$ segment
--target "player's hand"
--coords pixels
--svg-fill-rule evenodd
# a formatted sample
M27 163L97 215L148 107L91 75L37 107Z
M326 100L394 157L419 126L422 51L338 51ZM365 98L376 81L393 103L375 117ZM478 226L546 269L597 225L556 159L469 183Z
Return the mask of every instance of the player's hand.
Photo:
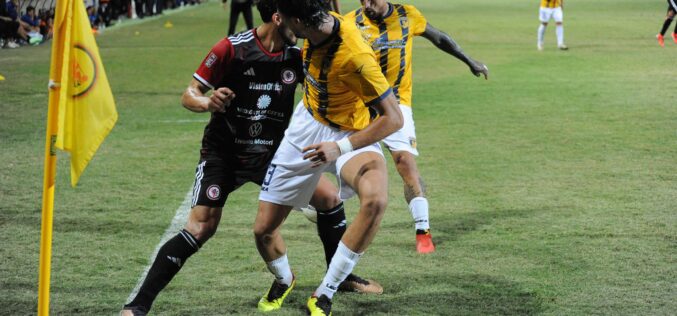
M484 64L480 62L476 61L472 61L471 64L470 68L471 72L477 77L480 77L482 74L485 78L485 80L488 80L489 71L487 66Z
M305 160L309 160L313 163L311 167L317 167L323 164L328 163L334 161L341 155L339 147L336 142L323 142L318 144L314 144L304 148L303 151L305 154L303 158Z
M209 98L208 109L206 109L210 112L221 112L221 113L225 112L226 108L230 106L231 100L235 98L234 92L228 88L222 87L215 90Z

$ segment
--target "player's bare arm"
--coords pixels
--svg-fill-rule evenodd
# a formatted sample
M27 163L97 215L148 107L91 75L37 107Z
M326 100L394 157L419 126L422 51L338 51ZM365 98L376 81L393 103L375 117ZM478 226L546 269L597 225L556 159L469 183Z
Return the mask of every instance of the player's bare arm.
M388 96L381 100L373 106L379 113L379 117L369 124L366 128L351 135L348 139L353 149L361 148L377 142L403 127L403 117L398 104L397 100L391 92ZM312 145L303 149L305 159L313 161L315 166L328 162L335 161L342 153L337 142L324 142Z
M340 14L340 7L339 0L331 0L332 4L332 8L333 8L335 12Z
M209 96L206 95L210 88L206 86L194 78L183 94L181 101L183 106L187 109L191 111L200 113L209 111L210 112L225 112L225 109L230 105L230 101L235 98L235 94L229 88L223 87L217 89Z
M462 61L467 64L474 75L478 77L482 74L487 80L489 72L487 67L482 63L473 59L466 55L458 44L447 34L434 27L429 23L428 23L422 36L432 42L435 46Z

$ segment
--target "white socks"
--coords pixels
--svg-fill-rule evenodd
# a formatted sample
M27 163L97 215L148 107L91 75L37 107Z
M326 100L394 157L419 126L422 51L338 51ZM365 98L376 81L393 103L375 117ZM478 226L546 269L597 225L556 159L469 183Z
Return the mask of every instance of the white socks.
M538 30L538 45L541 46L543 45L544 40L544 36L546 28L546 26L542 24L540 24Z
M564 45L564 34L563 25L556 25L556 34L557 38L558 46L560 46Z
M267 262L266 264L270 272L274 274L277 282L281 284L290 285L293 280L293 275L291 271L290 267L286 253L281 257L276 259L270 262Z
M429 223L429 208L427 199L424 197L416 197L410 201L409 206L411 213L415 223L415 228L418 230L426 230L430 228Z
M350 274L362 255L354 252L345 246L343 242L340 242L336 251L332 259L326 274L320 286L316 289L315 294L318 297L325 295L330 299L332 299L340 284Z

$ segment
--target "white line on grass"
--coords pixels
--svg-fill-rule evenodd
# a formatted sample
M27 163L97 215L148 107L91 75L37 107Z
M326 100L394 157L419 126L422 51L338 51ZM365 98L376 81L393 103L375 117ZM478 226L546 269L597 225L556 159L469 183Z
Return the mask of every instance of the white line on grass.
M155 248L149 259L148 265L144 269L144 271L139 278L135 287L130 294L127 300L127 303L131 302L137 294L153 262L160 248L171 238L176 235L181 228L185 225L190 209L192 198L192 189L189 190L180 206L178 207L170 225L165 231L160 241Z

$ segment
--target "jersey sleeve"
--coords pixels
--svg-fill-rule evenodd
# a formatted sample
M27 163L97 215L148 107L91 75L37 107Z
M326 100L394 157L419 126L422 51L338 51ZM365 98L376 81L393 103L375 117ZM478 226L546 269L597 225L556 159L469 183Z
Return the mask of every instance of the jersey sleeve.
M388 96L392 92L391 88L386 79L381 72L380 68L376 62L373 54L365 53L358 53L347 60L343 66L345 70L344 74L339 76L340 80L352 91L360 97L367 106L371 106L377 103L384 98Z
M427 20L418 9L410 5L405 6L407 12L407 16L409 21L409 26L413 35L418 36L424 33L427 26Z
M234 52L231 42L226 37L213 46L211 50L197 69L193 76L194 78L209 88L214 89L221 81L228 72Z

